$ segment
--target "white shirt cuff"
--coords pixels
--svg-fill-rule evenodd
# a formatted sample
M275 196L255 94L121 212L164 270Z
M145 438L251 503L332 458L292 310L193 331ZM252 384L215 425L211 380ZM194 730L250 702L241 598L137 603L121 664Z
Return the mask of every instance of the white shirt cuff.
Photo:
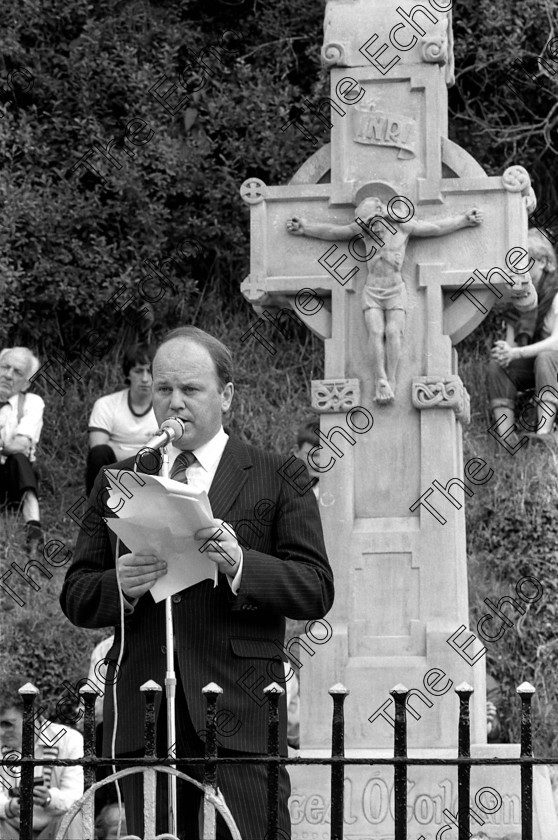
M132 598L122 593L123 600L124 606L124 612L126 616L134 612L135 606L140 598Z
M241 548L241 557L239 563L238 569L233 579L227 576L230 587L233 594L237 595L240 587L242 575L243 563L243 553Z

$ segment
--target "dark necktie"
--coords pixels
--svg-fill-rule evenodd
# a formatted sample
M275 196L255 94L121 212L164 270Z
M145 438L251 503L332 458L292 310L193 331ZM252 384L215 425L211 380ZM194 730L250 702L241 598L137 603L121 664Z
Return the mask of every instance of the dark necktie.
M191 451L182 451L175 460L170 473L170 478L183 483L188 483L188 480L186 472L188 467L192 465L196 460L196 458Z

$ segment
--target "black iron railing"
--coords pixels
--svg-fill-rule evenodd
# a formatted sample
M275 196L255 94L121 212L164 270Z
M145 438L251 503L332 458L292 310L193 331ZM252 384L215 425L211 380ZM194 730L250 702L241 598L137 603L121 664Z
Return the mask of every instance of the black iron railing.
M407 840L407 770L415 766L456 766L458 786L457 840L468 840L471 836L470 823L474 813L470 807L471 787L471 766L502 767L511 765L520 766L521 814L522 840L533 840L533 766L558 764L558 759L534 758L532 747L531 702L535 689L527 682L517 688L521 701L521 756L503 758L471 757L469 704L473 689L464 683L455 688L459 700L458 747L456 758L412 758L407 755L407 688L400 684L390 692L395 702L394 738L394 754L392 758L346 758L344 748L344 703L349 691L339 684L330 689L333 703L331 756L323 758L286 757L279 755L279 697L283 690L275 682L265 689L269 706L267 756L219 757L216 725L217 701L222 689L212 683L203 690L207 704L206 749L204 758L161 758L156 756L155 696L162 688L151 681L140 688L145 695L145 756L140 758L106 758L97 756L95 750L95 690L86 685L80 690L84 704L84 757L80 759L34 759L34 708L36 689L29 684L20 689L24 701L22 755L4 757L1 763L6 769L21 766L20 795L20 840L32 840L34 766L84 766L85 795L68 813L61 825L58 837L76 840L66 829L73 814L80 810L83 818L83 840L93 840L94 792L100 787L132 772L143 772L145 781L146 797L152 800L152 820L145 828L145 840L155 840L155 773L173 773L199 787L204 793L204 839L215 838L215 809L222 814L234 839L240 836L226 805L216 788L217 767L226 764L267 764L268 840L287 840L278 825L279 801L279 765L329 766L331 770L331 809L330 840L344 840L344 778L346 766L389 766L394 768L394 840ZM186 763L204 767L203 783L199 783L173 768L173 764ZM95 783L95 768L114 764L118 772L99 783ZM170 839L172 834L160 835Z

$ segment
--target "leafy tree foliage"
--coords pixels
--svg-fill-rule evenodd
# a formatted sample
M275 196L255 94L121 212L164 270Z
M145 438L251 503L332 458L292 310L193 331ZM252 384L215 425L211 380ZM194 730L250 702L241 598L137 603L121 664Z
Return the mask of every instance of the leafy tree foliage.
M456 70L456 84L450 96L450 125L453 138L474 155L490 174L499 174L508 166L515 163L525 166L531 175L539 202L554 208L558 195L554 164L558 148L558 109L556 105L558 86L558 21L557 5L550 0L533 0L527 4L519 0L481 0L472 4L463 0L455 4L453 14Z
M269 183L285 183L315 146L293 127L280 130L296 113L321 142L329 140L323 127L302 103L327 94L327 75L319 66L323 5L317 0L262 3L257 0L181 0L174 2L60 0L6 0L0 127L1 328L3 341L38 342L39 350L72 345L92 318L117 335L124 329L111 308L99 309L120 286L133 290L145 271L144 260L167 261L165 271L176 281L177 293L154 302L160 328L188 316L206 285L237 308L243 306L236 287L248 269L248 223L237 188L251 174ZM544 202L555 201L555 182L548 176L556 135L554 62L548 60L534 79L517 69L516 95L506 85L513 60L524 57L530 70L554 34L553 9L549 1L485 0L472 4L457 0L454 10L457 82L451 96L453 135L493 173L515 161L530 168ZM178 87L165 107L156 94L164 95L172 84ZM204 65L195 64L196 55L206 49ZM105 147L114 141L104 156L93 144ZM85 159L101 176L78 163Z

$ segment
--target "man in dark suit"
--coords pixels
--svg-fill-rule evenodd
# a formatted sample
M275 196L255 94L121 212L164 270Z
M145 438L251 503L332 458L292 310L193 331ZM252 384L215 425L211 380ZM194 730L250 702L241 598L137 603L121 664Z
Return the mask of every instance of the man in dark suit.
M284 617L309 620L323 618L333 603L333 578L325 552L318 508L304 466L275 456L246 445L222 429L222 415L229 409L233 396L232 359L226 346L198 328L187 327L170 332L158 350L153 363L154 410L159 423L175 415L185 421L185 434L168 449L171 474L207 491L215 518L212 528L202 529L195 536L220 572L217 588L208 579L173 596L177 691L177 756L204 755L205 703L200 690L211 681L223 688L224 723L219 731L222 755L266 754L267 702L261 690L271 682L284 680ZM117 685L119 720L116 741L116 755L143 755L143 703L138 687L149 678L163 685L165 670L165 604L155 604L148 590L166 571L164 560L149 553L129 553L126 547L114 563L114 540L100 517L115 515L103 503L105 478L99 474L89 500L97 512L97 526L79 534L74 563L68 571L61 597L62 610L75 625L95 628L115 624L115 643L108 659L117 660L121 645L119 583L124 597L124 647ZM218 783L245 840L263 840L267 832L266 767L233 765L219 768ZM186 828L188 840L197 837L197 807L200 794L179 783L179 834ZM128 830L142 837L141 793L125 790ZM289 784L287 772L281 767L279 825L285 838L291 835L287 806ZM105 699L105 754L109 754L113 718L111 690ZM165 748L165 703L158 704L158 749ZM283 696L280 703L280 751L286 754L286 710ZM138 472L148 471L147 462L138 456ZM133 459L119 463L121 469L134 469ZM207 542L217 533L217 544Z

